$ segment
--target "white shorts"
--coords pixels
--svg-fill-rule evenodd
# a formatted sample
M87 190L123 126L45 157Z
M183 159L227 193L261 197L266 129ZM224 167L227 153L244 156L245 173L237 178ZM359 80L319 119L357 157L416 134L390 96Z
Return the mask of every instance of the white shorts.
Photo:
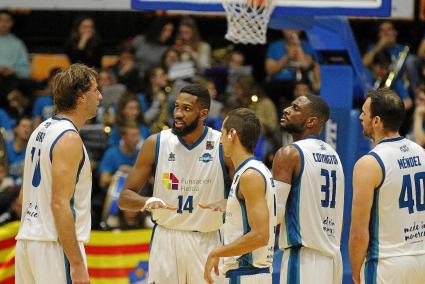
M341 284L343 271L342 260L340 253L335 257L326 256L319 252L305 247L293 247L284 250L281 266L280 283L284 283L291 284L295 283L336 284Z
M249 270L242 270L238 269L226 272L226 277L224 281L225 284L272 284L272 276L270 268L256 268Z
M65 256L62 246L58 242L46 241L17 240L16 246L15 265L15 284L38 284L53 283L62 284L71 283L70 272L70 268L68 260ZM86 261L86 257L83 244L80 242L80 247L85 263Z
M382 283L389 284L421 284L425 283L425 255L416 255L412 256L404 256L385 258L374 261L368 261L363 264L361 272L361 283L367 284L371 283L376 284Z
M150 247L149 266L148 279L148 283L165 284L193 284L206 283L203 276L205 264L209 253L218 246L221 246L219 231L205 233L188 231L183 231L168 229L158 225L153 229Z

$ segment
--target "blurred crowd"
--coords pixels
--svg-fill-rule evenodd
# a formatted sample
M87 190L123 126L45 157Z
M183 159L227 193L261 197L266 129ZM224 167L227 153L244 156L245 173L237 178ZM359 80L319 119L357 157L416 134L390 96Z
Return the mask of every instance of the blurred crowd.
M185 84L196 82L208 87L212 102L207 125L220 131L223 119L230 110L239 107L251 108L257 115L263 125L261 137L255 151L255 156L271 166L275 150L283 144L291 142L289 136L280 129L279 120L283 108L297 96L320 93L320 71L316 56L305 35L298 30L282 30L280 39L268 43L264 66L266 77L264 81L257 81L253 75L253 66L247 65L246 54L230 45L216 53L200 32L195 18L184 16L177 23L161 16L152 22L147 32L122 41L116 49L117 62L106 68L101 64L104 51L101 35L97 32L95 18L81 17L75 20L63 50L71 63L82 62L99 70L99 86L103 99L97 116L80 131L91 158L93 170L93 189L92 204L93 228L104 229L128 229L152 226L149 217L141 213L121 212L113 206L114 195L135 161L140 147L148 136L170 127L173 122L173 108L176 95ZM14 22L12 13L2 10L0 14L0 154L0 225L18 218L21 210L17 200L21 183L26 144L34 127L55 113L50 87L50 81L60 68L53 68L45 82L31 80L30 59L25 44L11 32ZM410 114L403 129L404 134L425 147L424 117L425 113L425 37L416 52L410 52L405 60L404 68L398 73L391 86L403 100ZM397 41L398 30L390 20L377 23L377 36L363 56L370 88L382 86L403 55L405 45ZM143 194L150 194L153 185L149 184L142 189Z

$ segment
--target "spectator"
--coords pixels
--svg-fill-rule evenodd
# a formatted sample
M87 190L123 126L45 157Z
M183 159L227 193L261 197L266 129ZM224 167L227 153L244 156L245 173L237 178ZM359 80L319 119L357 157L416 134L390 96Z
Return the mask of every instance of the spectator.
M383 21L379 26L378 38L378 42L369 46L368 50L363 57L363 63L366 67L370 67L372 64L375 56L379 53L385 49L390 53L392 62L398 57L399 53L403 50L403 46L397 43L397 31L394 26L392 22L388 21Z
M19 119L14 127L14 137L13 141L6 144L7 148L7 153L9 169L9 175L13 178L16 185L20 186L22 183L24 165L25 153L27 144L33 130L32 125L32 120L28 117L24 116Z
M120 98L118 105L118 109L115 121L115 125L112 129L108 140L108 144L112 146L116 146L120 145L121 141L119 133L119 128L124 125L130 123L135 123L139 126L140 134L139 147L143 143L144 139L145 139L152 133L145 122L142 110L139 101L136 96L130 95L126 95Z
M0 10L0 92L3 96L0 100L0 107L6 107L5 93L6 94L19 87L19 80L27 78L30 76L30 69L28 53L24 43L11 32L13 25L13 21L12 14L5 10Z
M293 88L294 82L305 79L310 76L309 73L315 67L313 59L314 55L313 51L308 42L299 38L301 33L300 31L292 30L282 30L283 36L283 40L281 40L271 43L267 51L267 56L265 64L265 69L270 81L268 82L267 91L270 97L279 108L287 104L292 100Z
M161 65L167 74L171 67L172 66L176 63L181 62L180 54L178 50L173 47L171 47L166 50L161 58Z
M153 23L149 26L148 31L146 35L139 35L134 38L132 44L135 49L135 57L138 69L139 69L141 78L144 78L146 71L156 66L160 65L162 56L169 47L171 45L173 32L174 32L174 25L171 21L164 19L160 18L153 21Z
M416 93L415 104L415 108L413 118L413 135L412 140L420 145L425 148L425 133L424 129L425 125L424 121L425 115L425 82L421 82L417 88Z
M102 43L101 39L96 30L94 21L91 17L83 16L76 19L73 24L70 36L66 43L65 51L71 63L84 63L90 67L101 68L101 61L103 54Z
M425 33L423 36L416 55L409 55L406 59L406 74L409 81L411 90L416 90L419 82L425 80Z
M125 42L120 45L118 49L119 55L119 59L117 63L111 67L111 68L118 80L118 82L126 86L127 90L133 93L137 93L140 89L139 71L136 65L134 56L135 54L135 48L128 43Z
M179 27L178 35L175 44L175 48L181 53L181 57L183 61L193 61L199 71L203 71L210 66L211 49L210 45L202 40L199 32L198 27L194 19L189 17L184 17L181 21Z

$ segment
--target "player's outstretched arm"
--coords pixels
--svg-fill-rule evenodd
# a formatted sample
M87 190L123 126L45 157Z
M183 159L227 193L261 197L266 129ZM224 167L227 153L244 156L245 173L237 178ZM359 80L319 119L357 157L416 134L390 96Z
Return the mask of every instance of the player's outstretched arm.
M83 258L77 240L73 215L71 209L70 204L75 188L75 183L79 166L83 158L83 145L81 139L77 133L69 131L60 138L54 147L52 155L52 192L51 207L60 243L70 263L71 277L73 283L89 283L89 275L84 263Z
M123 189L119 197L118 202L120 209L132 211L138 211L143 209L148 198L138 194L139 191L145 184L151 176L153 168L155 161L155 153L156 147L157 135L150 135L143 144L141 149L139 153L135 164L132 169L128 175Z
M272 169L273 178L275 179L276 187L277 213L278 224L283 223L286 204L287 200L293 179L298 176L301 166L301 159L300 154L294 146L290 145L286 145L278 150L275 155L273 162Z
M241 175L239 186L239 197L244 199L247 213L248 222L251 229L249 232L233 242L224 246L215 248L209 255L204 270L204 278L209 283L213 283L210 275L212 268L217 274L218 270L218 261L219 257L225 257L242 255L255 250L255 249L266 246L268 244L269 236L269 218L267 202L265 195L266 185L263 176L255 170L249 169Z
M349 252L352 269L353 280L356 284L360 283L360 274L361 268L366 256L369 239L369 227L371 207L372 207L375 189L379 186L382 179L382 171L376 159L370 155L366 155L357 161L353 173L353 193L352 210L351 225L349 241Z

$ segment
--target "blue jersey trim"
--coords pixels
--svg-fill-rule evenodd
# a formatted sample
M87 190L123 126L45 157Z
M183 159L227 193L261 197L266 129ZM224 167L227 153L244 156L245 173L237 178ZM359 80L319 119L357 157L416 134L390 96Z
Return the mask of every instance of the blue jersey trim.
M301 178L304 170L304 155L302 149L296 144L290 144L295 147L298 152L299 152L301 160L301 164L300 171L297 177L293 180L292 184L295 185L301 182Z
M160 139L161 133L160 131L157 135L157 138L155 148L155 156L153 170L153 175L154 177L156 173L156 169L157 167L159 154L160 146Z
M227 199L230 192L231 182L229 173L226 165L224 160L224 156L222 144L219 144L219 155L220 163L222 168L224 185L224 198Z
M299 284L300 282L300 252L301 246L294 246L296 247L291 247L289 250L289 257L287 273L287 284ZM288 252L288 249L284 251Z
M153 227L151 236L150 241L149 252L151 255L152 251L152 246L155 233L157 226L158 226L156 222Z
M240 268L229 270L225 273L225 277L228 278L235 278L239 276L252 275L268 273L270 273L270 269L268 267L264 268L250 267L242 267Z
M293 246L302 245L302 241L300 233L299 211L300 201L300 184L296 184L298 185L292 186L288 196L288 200L286 204L285 224L287 233L287 241L289 246Z
M186 149L191 150L198 146L204 139L206 136L208 132L208 127L206 126L204 126L204 130L202 134L198 140L193 144L191 145L187 145L182 138L178 135L175 135L179 138L178 139L180 142Z
M374 152L369 152L369 155L373 156L377 161L380 167L381 167L382 173L382 179L380 183L377 188L380 188L382 185L385 179L386 173L384 164L382 160L379 156L379 155Z
M64 256L65 271L66 277L66 284L72 284L71 274L70 273L70 263L65 253L66 252L63 252Z
M53 118L51 119L59 121L64 120L69 121L74 127L77 132L78 132L78 128L75 125L70 119L63 117L61 117L57 115L51 117Z
M378 144L389 142L394 142L399 141L404 139L404 137L402 136L398 136L400 137L390 138L384 139L379 142Z
M247 163L252 160L258 160L253 156L250 157L245 160L235 169L235 173L236 173Z
M241 210L243 226L243 235L244 235L251 231L248 220L246 208L245 201L239 198L238 196L239 188L239 183L238 185L235 192L237 200L239 201L239 203ZM248 267L252 266L252 252L250 252L243 255L237 259L237 261L239 265L239 267Z
M51 145L49 153L50 160L52 163L52 156L53 150L55 145L58 141L66 132L71 131L76 132L78 135L78 132L76 130L72 129L69 129L65 130L57 136Z

